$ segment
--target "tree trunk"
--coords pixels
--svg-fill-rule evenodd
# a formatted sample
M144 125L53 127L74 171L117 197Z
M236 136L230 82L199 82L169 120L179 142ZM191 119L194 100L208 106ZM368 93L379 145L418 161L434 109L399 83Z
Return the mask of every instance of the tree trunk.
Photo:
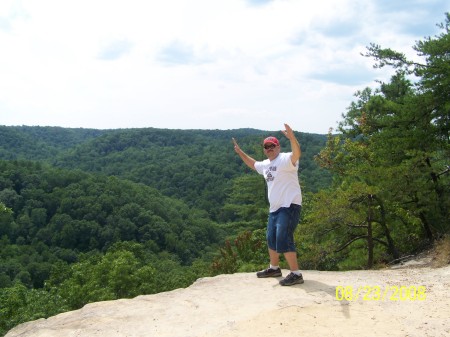
M419 217L421 220L425 233L427 237L430 242L433 242L434 238L433 233L429 224L427 220L427 218L424 212L419 212Z
M373 216L372 203L373 199L373 195L368 195L368 204L367 225L367 235L368 253L368 257L367 268L370 269L373 267L374 253L374 248L373 233L372 226Z
M390 234L390 231L386 223L386 214L384 206L382 200L375 195L372 195L373 199L377 202L380 207L380 214L381 218L379 222L383 229L388 245L388 253L392 255L394 259L399 259L400 255L398 251Z

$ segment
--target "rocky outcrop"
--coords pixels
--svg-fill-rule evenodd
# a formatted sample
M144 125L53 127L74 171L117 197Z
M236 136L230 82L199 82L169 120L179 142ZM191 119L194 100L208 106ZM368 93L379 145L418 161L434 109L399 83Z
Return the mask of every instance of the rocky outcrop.
M257 279L254 273L241 273L200 279L188 288L134 298L88 304L82 309L19 325L7 333L6 337L121 337L172 336L177 337L236 336L354 336L448 336L450 332L450 266L442 268L423 268L338 272L304 271L305 284L288 287L279 286L277 278ZM425 297L412 297L414 287L423 286ZM342 287L347 287L347 299L342 298ZM377 300L376 293L377 286L382 293ZM403 289L403 294L395 294L395 289ZM351 289L352 297L348 296Z

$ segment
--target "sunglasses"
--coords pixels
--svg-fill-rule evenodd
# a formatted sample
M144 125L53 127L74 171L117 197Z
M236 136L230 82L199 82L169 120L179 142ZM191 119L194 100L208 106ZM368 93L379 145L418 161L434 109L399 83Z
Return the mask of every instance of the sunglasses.
M269 149L273 149L277 146L275 144L271 144L269 145L264 145L264 149L267 149L265 150Z

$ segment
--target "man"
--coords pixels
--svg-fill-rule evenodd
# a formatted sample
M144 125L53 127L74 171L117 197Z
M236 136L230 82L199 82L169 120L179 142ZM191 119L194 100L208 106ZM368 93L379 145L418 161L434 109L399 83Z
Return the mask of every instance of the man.
M298 162L301 155L301 149L292 129L288 124L284 124L285 128L283 132L290 142L291 152L282 154L279 140L274 137L268 137L263 141L264 152L267 157L265 161L257 161L242 151L233 137L235 151L247 166L264 176L268 189L268 196L270 207L267 228L267 240L270 262L269 268L257 273L258 278L283 276L279 264L279 254L283 254L290 268L290 273L279 282L282 286L290 286L304 282L298 266L297 257L293 234L295 229L299 222L302 200L301 190L298 178Z

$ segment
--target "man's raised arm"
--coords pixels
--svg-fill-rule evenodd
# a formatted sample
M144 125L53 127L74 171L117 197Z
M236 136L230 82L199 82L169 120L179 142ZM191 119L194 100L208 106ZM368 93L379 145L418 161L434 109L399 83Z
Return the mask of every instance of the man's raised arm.
M243 151L242 151L234 138L232 138L233 144L234 142L234 147L235 151L240 157L247 166L253 170L255 170L254 163L255 165L256 160L249 156Z
M286 137L290 140L292 155L292 156L291 160L294 166L296 163L300 158L301 154L301 150L300 145L294 134L293 130L292 129L289 125L285 123L284 125L286 130L282 131Z

